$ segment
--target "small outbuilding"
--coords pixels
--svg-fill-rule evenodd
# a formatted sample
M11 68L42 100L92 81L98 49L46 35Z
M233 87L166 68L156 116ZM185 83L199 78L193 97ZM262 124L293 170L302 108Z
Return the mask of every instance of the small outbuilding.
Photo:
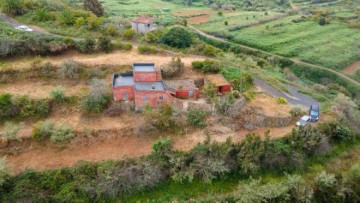
M143 15L139 17L133 20L132 20L131 24L133 29L138 33L145 33L151 31L155 29L155 27L153 26L155 19L152 18L146 15Z
M172 95L175 97L184 99L191 98L197 98L199 95L199 90L196 86L194 80L166 80L165 82L164 80L165 86L165 87L170 93Z
M231 91L231 86L229 82L225 79L223 75L219 74L215 74L217 75L210 75L206 77L205 84L208 83L213 83L215 85L217 93L221 94L225 94L227 92Z

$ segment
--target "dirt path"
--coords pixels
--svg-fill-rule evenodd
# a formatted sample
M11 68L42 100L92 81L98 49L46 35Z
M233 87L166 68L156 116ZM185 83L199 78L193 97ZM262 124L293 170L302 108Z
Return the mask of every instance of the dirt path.
M360 61L356 61L358 62L355 62L342 70L344 72L349 74L353 74L357 72L356 71L360 69Z
M291 60L296 64L304 65L309 66L314 68L319 69L325 70L333 73L339 76L340 77L345 79L354 84L358 86L360 86L360 83L353 79L337 71L321 66L308 63L300 60L294 59L290 59ZM258 49L243 45L237 43L236 45L237 45L244 48L262 53L270 56L274 56L280 58L289 59L289 58L284 57L280 55L275 54ZM205 37L213 39L219 41L224 42L228 42L227 40L210 35L194 27L195 26L187 25L201 35Z
M145 155L150 154L152 145L156 140L160 138L159 136L142 135L142 136L132 134L130 131L128 135L109 134L105 133L99 137L87 137L76 140L71 143L64 148L58 147L51 145L48 146L34 142L31 145L26 151L12 155L7 155L6 158L12 167L12 171L16 174L28 169L43 170L75 165L78 161L82 160L93 161L97 162L112 159L118 160L127 157L139 157ZM188 151L198 143L203 142L206 138L204 130L200 130L191 134L174 136L170 137L174 140L176 150ZM230 129L222 126L214 126L209 130L213 130L210 134L213 140L223 142L229 137L231 137L233 141L238 142L244 139L246 134L251 131L246 131L234 132ZM291 132L292 126L282 128L278 128L270 129L271 135L273 137L280 137ZM262 135L268 130L268 128L260 128L252 132Z

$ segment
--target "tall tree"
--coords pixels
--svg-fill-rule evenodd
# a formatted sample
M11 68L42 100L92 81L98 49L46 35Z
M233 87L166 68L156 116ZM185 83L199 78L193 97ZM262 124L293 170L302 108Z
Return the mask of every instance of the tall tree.
M104 15L104 9L101 3L97 0L85 0L84 3L84 9L92 12L97 16L99 17Z

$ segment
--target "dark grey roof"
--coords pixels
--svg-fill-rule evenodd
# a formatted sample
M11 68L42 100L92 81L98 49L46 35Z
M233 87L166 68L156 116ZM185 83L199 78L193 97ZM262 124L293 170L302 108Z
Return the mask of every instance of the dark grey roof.
M152 63L137 63L133 64L133 72L155 72L155 65Z
M165 90L164 87L164 86L163 82L136 82L135 85L135 90Z
M115 79L113 87L114 85L114 87L123 86L134 86L134 81L133 76L121 76L116 78Z

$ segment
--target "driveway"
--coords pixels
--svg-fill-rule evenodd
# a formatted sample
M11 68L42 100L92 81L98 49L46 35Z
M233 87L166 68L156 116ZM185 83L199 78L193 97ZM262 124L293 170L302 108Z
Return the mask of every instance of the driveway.
M286 99L292 106L299 106L306 109L310 108L310 106L315 104L319 106L319 102L318 102L311 97L307 95L302 94L298 92L298 88L290 85L287 85L288 88L290 92L290 94L277 90L258 78L254 77L254 81L257 86L262 90L266 92L275 97L282 97Z
M21 25L24 25L18 22L14 19L10 17L5 14L0 12L0 19L9 24L13 26L13 27L17 27ZM34 31L32 32L44 34L48 35L50 33L48 33L44 31L38 30L40 29L32 28L31 26L27 26L33 29ZM55 36L57 36L56 34Z

